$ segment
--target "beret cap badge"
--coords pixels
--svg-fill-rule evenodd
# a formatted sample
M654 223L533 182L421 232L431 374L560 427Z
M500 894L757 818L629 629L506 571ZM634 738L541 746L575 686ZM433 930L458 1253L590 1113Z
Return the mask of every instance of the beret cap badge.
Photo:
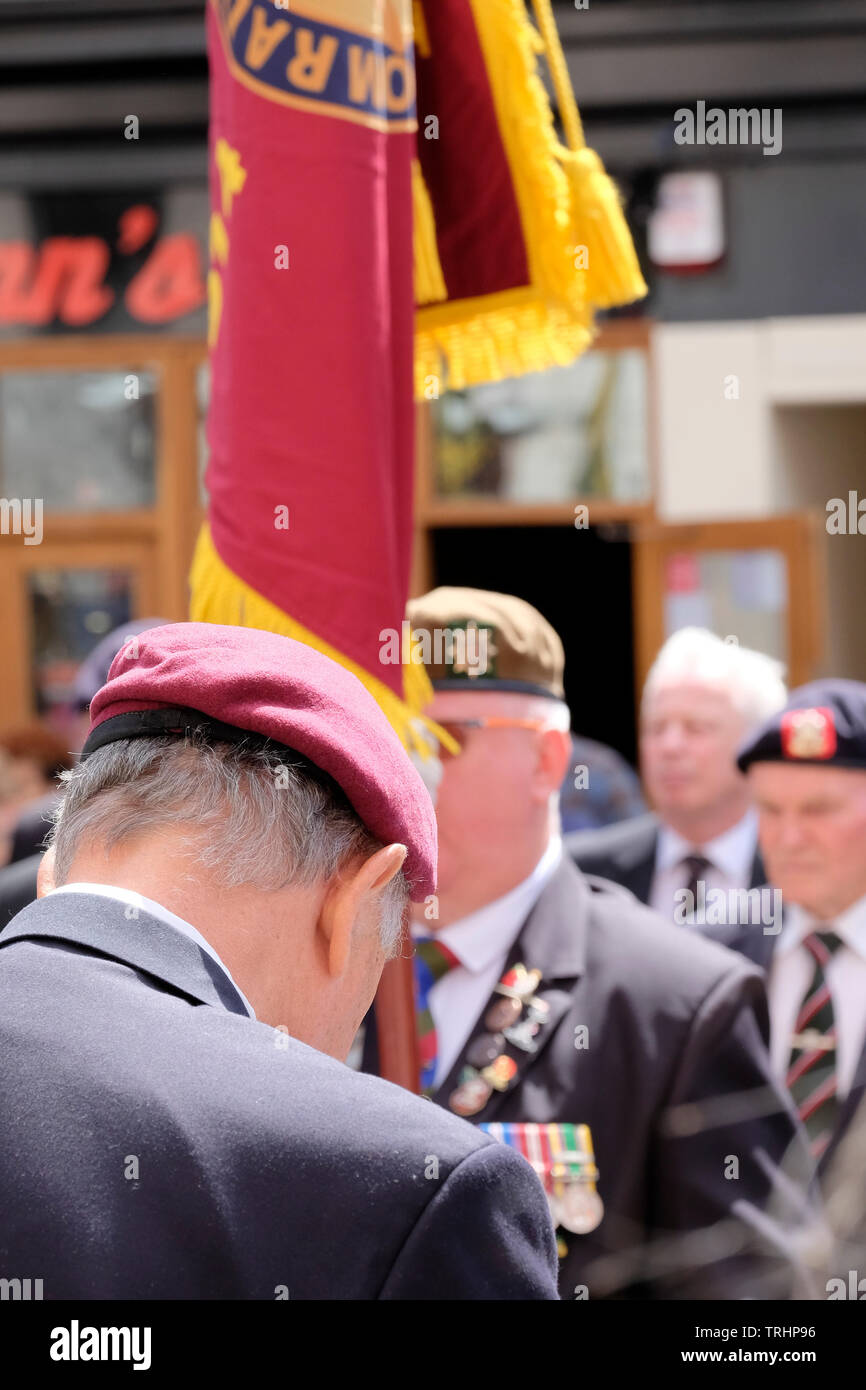
M837 739L832 710L826 707L812 707L814 708L790 710L783 715L780 729L783 756L793 759L830 759L836 751Z
M465 622L452 622L445 631L445 665L452 677L462 677L473 680L481 676L497 678L495 659L498 653L495 643L495 629L489 625L481 625L470 619Z

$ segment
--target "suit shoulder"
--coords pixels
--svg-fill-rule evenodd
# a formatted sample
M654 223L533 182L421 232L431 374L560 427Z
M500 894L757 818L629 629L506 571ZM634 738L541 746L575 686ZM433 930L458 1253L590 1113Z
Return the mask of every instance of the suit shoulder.
M699 1001L728 978L731 986L761 977L758 969L741 955L684 927L673 925L618 886L595 883L591 899L590 928L588 936L589 969L615 975L634 984L636 996L646 1001L663 1000L667 992Z
M220 1108L229 1107L234 1115L246 1114L251 1124L278 1137L285 1131L291 1101L291 1128L298 1141L305 1134L315 1136L315 1143L337 1145L345 1158L354 1152L366 1162L378 1161L385 1166L400 1166L408 1155L434 1154L447 1169L494 1141L452 1113L379 1077L360 1072L264 1024L213 1010L206 1019L196 1010L204 1030L221 1033L225 1045L214 1050L232 1066L216 1067L216 1073L231 1071L230 1088L218 1093L215 1086L211 1092ZM206 1055L211 1047L204 1037L196 1053Z
M614 860L619 860L625 856L630 860L651 852L657 829L657 818L650 813L595 829L575 831L564 836L565 849L579 866L590 872L594 864Z

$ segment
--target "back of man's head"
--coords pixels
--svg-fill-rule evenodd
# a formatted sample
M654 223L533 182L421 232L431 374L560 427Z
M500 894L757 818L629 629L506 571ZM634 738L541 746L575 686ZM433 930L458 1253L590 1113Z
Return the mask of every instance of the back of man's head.
M251 740L250 744L211 743L197 738L181 741L171 737L122 740L105 745L65 776L65 792L51 835L56 886L66 883L78 855L97 849L107 857L120 848L166 835L183 846L187 865L217 892L243 886L263 894L327 882L353 862L382 848L333 781L307 762ZM408 886L402 870L387 885L382 898L381 936L383 949L390 955L395 948L408 898Z

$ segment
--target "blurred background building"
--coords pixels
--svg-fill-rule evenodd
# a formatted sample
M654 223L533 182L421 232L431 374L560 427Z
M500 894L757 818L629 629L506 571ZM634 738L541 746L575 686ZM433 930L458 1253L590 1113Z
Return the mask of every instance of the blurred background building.
M796 683L822 671L866 680L866 634L858 612L866 571L857 507L866 483L866 0L667 0L592 0L585 8L560 0L556 12L588 139L620 182L651 293L635 310L607 317L593 350L571 367L438 398L419 409L414 592L444 582L517 592L539 607L564 636L568 693L578 730L634 758L636 691L659 643L676 627L695 622L782 658ZM138 615L186 616L187 570L201 514L201 480L206 457L207 86L202 0L0 0L0 499L44 499L42 540L0 533L0 731L40 716L63 732L74 719L73 671L105 633ZM775 143L676 143L678 110L762 112ZM845 500L846 531L828 532L828 502Z

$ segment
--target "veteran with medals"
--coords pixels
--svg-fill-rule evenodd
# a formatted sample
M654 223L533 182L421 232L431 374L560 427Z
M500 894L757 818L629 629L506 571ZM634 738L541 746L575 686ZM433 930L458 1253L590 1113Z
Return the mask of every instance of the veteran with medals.
M738 756L758 810L760 844L768 872L785 905L782 932L769 938L768 993L771 1023L771 1055L778 1079L791 1090L824 1186L832 1159L866 1092L866 683L843 679L824 679L793 690L784 709L755 729Z
M766 1005L760 973L737 954L668 925L621 887L585 877L561 851L557 799L570 759L570 714L564 700L562 644L542 615L520 598L472 589L440 588L410 603L408 613L417 650L426 652L435 695L427 712L445 732L438 792L439 870L437 893L417 909L414 931L421 1087L436 1104L464 1117L524 1156L541 1178L558 1232L561 1295L565 1298L633 1297L758 1298L788 1296L802 1286L790 1249L813 1219L805 1189L811 1167L790 1101L772 1075L766 1043ZM376 1070L375 1029L367 1027L364 1065ZM779 1167L786 1154L802 1184L781 1182ZM740 1156L737 1182L725 1177L726 1154Z

